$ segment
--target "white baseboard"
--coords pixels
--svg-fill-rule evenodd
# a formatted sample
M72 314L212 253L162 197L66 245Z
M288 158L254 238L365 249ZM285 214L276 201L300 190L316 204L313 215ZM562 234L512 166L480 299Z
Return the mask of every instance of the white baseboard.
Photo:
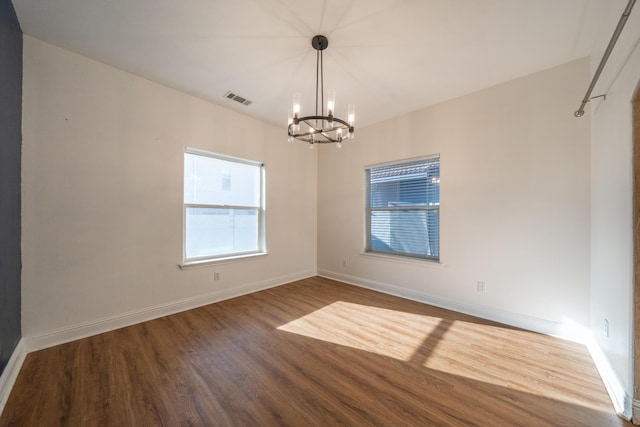
M632 417L631 421L636 425L640 425L640 400L633 399L632 406Z
M524 329L549 335L557 336L579 342L584 342L584 332L573 329L567 325L535 317L488 307L462 303L422 292L393 285L327 270L320 269L317 273L321 276L377 291L458 312L505 324Z
M229 289L225 289L194 297L106 317L53 330L41 335L23 338L26 351L30 352L76 340L165 316L244 295L306 278L316 276L316 271L305 271L277 277L263 281L247 284Z
M13 386L19 373L27 353L24 341L21 339L14 350L0 378L0 415L2 412L8 399Z
M608 359L596 341L593 336L589 336L586 342L587 347L606 388L614 406L616 413L623 418L627 420L631 420L632 414L632 399L626 391L623 385L611 367ZM633 401L633 407L635 410L635 401Z

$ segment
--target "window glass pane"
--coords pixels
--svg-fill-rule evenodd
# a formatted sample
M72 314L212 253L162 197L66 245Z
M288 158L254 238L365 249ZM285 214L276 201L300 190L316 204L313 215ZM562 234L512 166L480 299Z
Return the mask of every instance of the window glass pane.
M260 203L260 180L261 168L258 166L219 159L206 156L185 153L184 178L184 202L195 204L208 204L238 206L253 206L258 207Z
M439 212L436 208L429 210L415 210L371 211L370 216L370 249L374 251L395 252L416 256L431 257L437 258L439 254L439 240L438 236L439 218Z
M368 198L367 214L368 218L368 251L388 252L403 255L439 259L439 216L440 194L440 167L439 156L431 158L371 168L367 170Z
M236 209L192 208L186 207L185 240L185 258L195 258L247 252L254 252L258 250L258 210Z
M438 158L395 165L373 168L369 170L369 207L408 206L432 206L439 205L439 163Z

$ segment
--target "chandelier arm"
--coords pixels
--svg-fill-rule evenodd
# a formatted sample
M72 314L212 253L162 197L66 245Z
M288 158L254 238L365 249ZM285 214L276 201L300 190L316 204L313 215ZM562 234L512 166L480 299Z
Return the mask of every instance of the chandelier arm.
M301 141L306 142L312 144L320 144L333 143L342 142L337 139L332 138L328 135L327 135L320 133L314 133L314 134L308 135L304 135L296 136L295 138ZM312 135L315 137L321 136L325 138L327 140L316 139L312 139L311 136Z
M339 123L344 126L342 129L346 129L350 132L354 132L354 127L344 120L333 116L331 118L328 116L323 116L316 115L312 116L305 116L294 120L288 127L290 129L301 122L303 122L313 128L317 131L321 131L316 126L312 126L308 121L317 120L323 120L328 122L330 121ZM338 127L334 127L333 129L338 129Z
M334 143L343 142L342 138L333 138L330 133L339 129L343 129L351 133L353 132L353 127L348 124L350 123L338 118L333 118L333 122L337 122L341 126L336 126L326 131L311 124L319 120L323 122L329 120L329 116L304 116L288 126L288 134L293 137L299 140L310 143ZM297 133L292 128L299 123L303 122L309 126L311 130ZM317 140L314 138L321 136L326 140Z
M341 140L333 138L331 135L325 132L321 132L320 135L324 137L326 140L327 141L322 141L319 143L332 143L341 142Z
M311 126L307 121L314 120L323 120L329 122L337 122L345 126L345 128L351 131L354 128L346 121L341 119L334 116L328 116L314 115L312 116L306 116L296 119L292 122L290 126L298 124L301 122L303 122L310 126Z
M331 118L333 122L337 122L341 124L351 133L353 133L354 129L354 127L350 125L347 121L341 119L334 116L331 117Z

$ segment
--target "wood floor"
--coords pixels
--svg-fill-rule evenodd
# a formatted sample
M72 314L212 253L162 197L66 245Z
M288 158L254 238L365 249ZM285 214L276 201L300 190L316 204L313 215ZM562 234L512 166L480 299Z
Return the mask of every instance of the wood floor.
M331 426L336 425L369 426L621 426L630 424L617 417L585 346L513 328L321 278L312 278L28 354L1 418L0 426Z

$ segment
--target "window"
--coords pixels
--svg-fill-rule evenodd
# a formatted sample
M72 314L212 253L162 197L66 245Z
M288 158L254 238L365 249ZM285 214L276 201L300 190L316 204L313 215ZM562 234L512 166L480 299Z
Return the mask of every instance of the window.
M253 161L229 157L189 148L184 151L184 262L189 262L232 257L265 252L264 211L264 164Z
M440 166L439 155L426 158L411 160L404 162L366 168L367 201L366 212L367 233L366 252L372 252L439 260L439 218L440 196Z

